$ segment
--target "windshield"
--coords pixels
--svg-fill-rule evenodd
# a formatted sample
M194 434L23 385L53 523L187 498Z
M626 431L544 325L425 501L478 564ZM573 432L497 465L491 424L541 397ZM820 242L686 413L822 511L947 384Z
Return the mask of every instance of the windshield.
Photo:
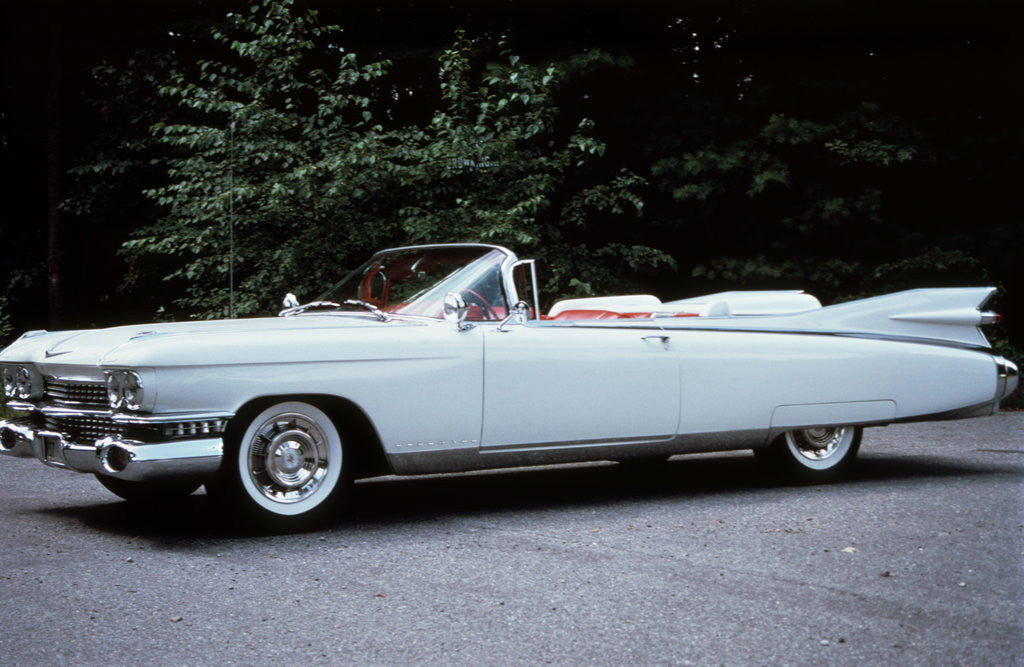
M320 297L318 301L344 304L346 300L357 300L388 313L435 318L443 318L443 299L450 291L460 294L469 306L468 320L501 320L507 313L507 300L502 286L501 265L509 257L498 249L482 246L435 246L401 249L379 253Z

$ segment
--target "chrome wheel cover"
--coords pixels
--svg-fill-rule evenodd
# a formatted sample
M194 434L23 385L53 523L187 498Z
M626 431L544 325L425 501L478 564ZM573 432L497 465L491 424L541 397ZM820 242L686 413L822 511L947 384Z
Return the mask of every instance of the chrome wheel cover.
M841 426L790 431L785 434L785 443L796 462L807 468L818 470L825 470L841 463L849 452L856 436L856 427Z
M293 503L300 502L315 494L326 477L331 465L327 437L316 421L300 413L286 413L275 415L258 426L249 444L246 471L256 490L266 498L277 503Z

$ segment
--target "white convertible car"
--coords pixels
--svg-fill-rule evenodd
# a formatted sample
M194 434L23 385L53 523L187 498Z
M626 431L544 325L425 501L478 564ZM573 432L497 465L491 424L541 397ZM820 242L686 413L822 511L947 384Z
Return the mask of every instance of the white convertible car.
M589 460L655 459L692 452L751 449L774 467L810 480L827 479L847 468L858 450L863 426L989 415L1017 385L1017 366L993 353L978 327L999 317L981 310L992 288L921 289L825 307L812 296L797 292L729 292L667 303L647 294L566 300L541 313L534 264L501 247L473 243L399 248L380 252L318 300L300 306L291 294L278 318L155 324L96 330L27 333L0 353L7 408L22 416L0 421L0 453L37 458L49 466L93 474L106 488L127 499L156 499L188 494L204 483L212 498L253 516L288 526L337 510L355 476L413 474Z

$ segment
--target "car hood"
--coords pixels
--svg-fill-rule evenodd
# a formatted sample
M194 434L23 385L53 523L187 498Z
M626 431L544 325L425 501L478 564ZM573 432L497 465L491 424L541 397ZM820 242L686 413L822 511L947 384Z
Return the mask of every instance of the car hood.
M283 334L295 334L305 331L359 329L389 327L403 327L417 323L396 318L386 323L379 322L372 315L359 313L332 313L328 314L309 314L293 317L203 321L121 326L102 329L33 333L27 334L0 352L0 361L33 362L43 364L79 365L93 366L130 353L135 348L153 347L153 343L190 340L199 345L211 339L249 341L255 338L277 337Z

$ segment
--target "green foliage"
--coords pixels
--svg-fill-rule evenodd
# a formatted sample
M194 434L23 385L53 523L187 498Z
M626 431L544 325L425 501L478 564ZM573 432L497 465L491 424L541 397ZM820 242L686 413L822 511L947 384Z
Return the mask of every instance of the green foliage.
M451 241L503 243L548 263L549 296L609 283L610 267L624 266L639 273L674 261L626 232L592 246L590 239L597 230L601 238L642 213L644 179L626 170L604 176L598 166L606 147L593 135L594 123L584 118L566 126L553 100L560 76L555 67L534 68L499 42L496 62L487 60L491 44L477 44L462 31L439 58L440 104L422 125L389 126L398 97L389 95L389 60L365 64L336 44L339 28L320 25L315 12L294 13L292 0L260 0L245 14L228 14L226 25L210 31L223 56L186 67L170 61L147 69L142 84L176 105L170 112L153 112L152 139L162 149L154 164L166 169L166 182L145 190L162 215L136 230L122 248L132 265L162 268L176 298L162 308L166 316L227 316L229 271L235 275L235 312L243 316L274 310L278 296L290 290L310 299L375 249L392 245ZM97 160L77 172L116 175L132 166L132 145L115 158ZM136 75L103 71L127 91L138 83ZM97 195L94 189L70 204L84 214Z
M646 182L625 169L606 182L596 181L593 168L604 153L605 145L593 136L594 122L583 118L564 131L553 98L560 75L554 66L535 68L507 51L503 42L499 61L489 63L478 84L472 73L473 43L460 30L453 46L440 57L442 108L437 110L426 128L406 128L396 133L402 150L399 173L410 203L402 208L403 228L412 242L473 241L505 244L545 262L547 296L590 289L591 284L608 283L609 266L624 262L636 271L673 262L666 254L649 247L604 243L594 247L589 243L592 230L606 225L617 226L643 212L643 202L637 192ZM645 265L635 259L642 255L648 261ZM587 270L594 274L588 278L580 278Z
M768 197L778 200L773 219L762 220L760 225L790 229L807 241L817 242L853 226L861 229L881 222L881 195L873 169L883 169L913 160L924 151L916 144L913 131L897 119L883 114L872 104L865 103L828 124L774 113L755 135L721 147L710 145L678 157L664 158L653 165L652 172L679 202L706 201L715 197Z
M708 239L709 255L692 267L691 277L750 286L786 285L817 290L825 297L840 297L861 291L864 276L870 274L872 260L886 259L878 240L899 237L897 228L885 213L885 185L897 177L900 166L926 161L928 153L913 129L894 116L882 113L876 105L865 103L826 122L774 113L751 135L722 146L711 144L677 157L664 158L653 165L653 173L660 186L693 215L686 217L687 224L717 224L723 233ZM877 281L896 268L884 263L875 270ZM744 229L743 236L728 235L729 228ZM916 260L924 265L938 257L934 255Z
M871 32L824 45L817 34L790 50L768 46L770 33L734 14L615 11L557 12L544 22L528 11L453 7L446 11L409 12L409 7L320 3L325 21L344 20L345 33L287 1L253 0L210 29L209 12L176 22L171 32L154 17L151 48L92 73L101 121L87 159L74 170L75 194L64 205L91 229L129 241L124 248L135 307L151 295L161 317L215 316L227 313L229 248L233 229L237 313L273 312L286 289L307 300L377 247L436 241L494 241L540 259L545 298L641 289L671 298L704 289L802 287L828 302L921 285L979 282L988 270L1011 290L1019 283L1020 227L1010 196L1021 154L1014 116L994 87L974 76L980 44L941 34L950 56L908 63L903 39ZM32 300L9 290L14 319ZM460 22L479 31L445 39ZM41 268L23 275L42 290ZM116 59L119 49L95 51ZM963 94L949 95L951 79Z
M0 347L6 346L9 341L9 339L13 333L13 329L7 311L7 299L0 295Z
M247 15L228 14L228 27L214 29L212 37L235 62L200 61L196 80L192 72L172 70L158 92L176 101L186 113L186 122L159 121L151 131L168 151L164 163L172 182L146 192L167 213L156 222L141 229L123 246L128 257L139 262L163 257L171 268L164 279L184 285L185 295L176 299L175 306L197 317L227 316L230 261L234 261L237 295L236 312L244 315L267 311L287 289L312 297L358 254L387 237L387 226L367 224L367 212L389 202L390 176L378 157L384 152L382 128L375 124L368 92L386 73L387 61L364 64L324 39L336 30L319 26L315 12L292 14L290 2L265 2L253 5Z

